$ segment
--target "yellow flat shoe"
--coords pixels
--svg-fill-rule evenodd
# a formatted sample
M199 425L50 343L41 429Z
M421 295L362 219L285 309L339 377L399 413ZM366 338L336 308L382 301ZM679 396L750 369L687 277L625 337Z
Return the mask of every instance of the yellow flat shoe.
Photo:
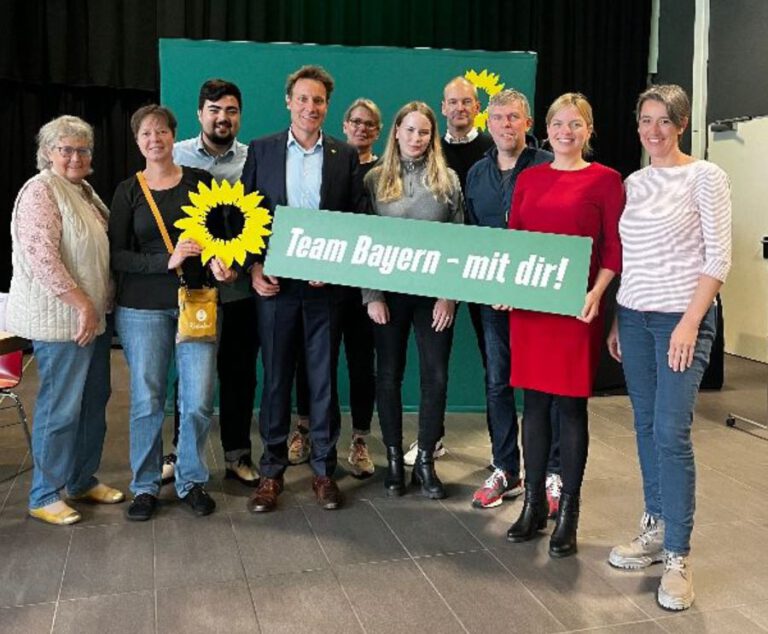
M82 518L80 513L63 502L60 501L35 509L28 509L29 515L34 518L47 523L55 525L69 525L79 522Z
M75 500L88 501L101 504L114 504L122 502L126 499L123 492L117 489L113 488L101 483L99 483L87 491L77 496L70 496L70 499Z

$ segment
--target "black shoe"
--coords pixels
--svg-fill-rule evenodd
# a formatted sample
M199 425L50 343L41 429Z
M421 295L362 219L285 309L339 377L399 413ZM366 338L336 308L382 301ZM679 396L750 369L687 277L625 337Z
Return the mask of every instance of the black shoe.
M143 493L136 496L126 511L126 519L133 521L146 521L152 518L156 509L157 503L157 497L147 493Z
M543 530L546 526L548 513L548 505L544 483L537 485L525 482L525 496L522 510L517 520L507 531L507 540L517 543L528 541L534 538L539 530Z
M412 477L412 484L420 486L422 495L431 499L442 499L446 497L444 486L437 475L434 466L433 449L425 450L419 448L413 468Z
M405 492L405 483L403 450L401 446L389 446L386 448L387 454L387 471L384 482L385 489L387 496L402 496Z
M577 552L577 531L580 508L580 500L578 496L574 496L563 492L561 496L556 521L556 525L550 540L549 549L550 556L558 558L570 556Z
M216 509L216 504L212 497L206 492L203 486L199 484L195 484L183 499L184 502L188 504L197 516L205 516L211 514Z

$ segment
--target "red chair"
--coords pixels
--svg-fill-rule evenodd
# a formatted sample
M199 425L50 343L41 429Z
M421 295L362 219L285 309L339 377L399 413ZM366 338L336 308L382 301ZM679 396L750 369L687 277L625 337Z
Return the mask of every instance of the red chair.
M23 369L23 351L16 351L4 355L0 355L0 410L5 409L9 409L15 406L19 418L18 423L13 423L0 425L0 428L16 424L21 424L25 434L30 451L32 453L32 444L25 411L20 398L12 389L16 387L21 381ZM5 398L9 398L15 403L9 406L5 404Z

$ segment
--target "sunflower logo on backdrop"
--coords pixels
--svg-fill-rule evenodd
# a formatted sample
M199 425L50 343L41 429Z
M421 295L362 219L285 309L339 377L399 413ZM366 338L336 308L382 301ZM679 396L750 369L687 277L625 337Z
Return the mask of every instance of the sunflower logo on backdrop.
M499 83L500 76L485 69L478 73L473 69L465 71L464 78L473 84L479 93L483 92L487 98L484 100L485 108L474 118L474 126L482 130L486 130L488 117L487 106L488 99L499 92L504 89L505 83Z
M270 235L271 231L267 227L272 219L266 208L258 206L264 198L258 191L245 195L243 184L239 181L233 185L223 179L220 185L214 178L210 187L201 181L198 185L198 190L189 192L190 205L182 206L182 210L189 216L174 222L175 227L183 230L180 239L192 239L199 243L203 249L201 257L204 264L213 257L219 257L227 267L231 267L234 260L243 265L246 253L259 254L265 247L264 237Z

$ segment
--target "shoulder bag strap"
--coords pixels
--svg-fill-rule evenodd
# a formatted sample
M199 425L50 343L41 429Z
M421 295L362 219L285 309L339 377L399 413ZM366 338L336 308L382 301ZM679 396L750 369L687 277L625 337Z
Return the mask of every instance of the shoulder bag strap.
M142 189L143 193L152 212L168 252L172 255L174 251L173 245L159 210L152 195L143 172L140 171L135 175ZM183 273L179 266L175 270L183 285L184 284Z

